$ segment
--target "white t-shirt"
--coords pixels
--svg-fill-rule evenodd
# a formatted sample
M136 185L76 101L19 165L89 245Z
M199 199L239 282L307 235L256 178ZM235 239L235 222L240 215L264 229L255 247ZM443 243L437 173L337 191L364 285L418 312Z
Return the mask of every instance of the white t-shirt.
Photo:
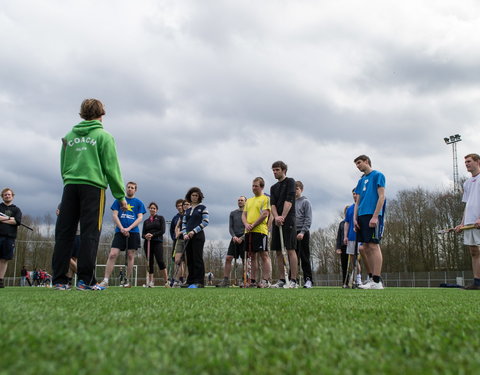
M464 184L464 192L463 196L462 201L466 203L464 221L464 225L474 224L479 217L480 219L480 175L467 179Z

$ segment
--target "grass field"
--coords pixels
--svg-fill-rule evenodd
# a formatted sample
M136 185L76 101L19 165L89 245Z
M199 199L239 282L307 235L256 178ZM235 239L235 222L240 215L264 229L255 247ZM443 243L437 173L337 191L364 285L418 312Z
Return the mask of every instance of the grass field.
M414 289L388 288L382 291L343 290L339 288L322 288L287 290L261 289L189 289L141 288L123 289L114 287L102 292L58 291L42 288L11 288L0 289L0 374L177 374L474 374L480 372L480 293L455 289Z

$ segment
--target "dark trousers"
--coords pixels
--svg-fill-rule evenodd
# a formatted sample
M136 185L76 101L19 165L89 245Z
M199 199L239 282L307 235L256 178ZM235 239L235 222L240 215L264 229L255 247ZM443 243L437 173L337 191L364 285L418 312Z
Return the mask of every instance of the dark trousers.
M203 230L193 236L188 242L186 249L187 262L188 274L187 283L190 284L196 284L196 283L204 285L205 283L205 268L203 258L203 249L205 241L205 236Z
M346 247L342 247L341 250L340 259L341 259L342 279L342 284L348 284L347 275L348 269L347 271L348 265L348 255L346 252Z
M305 232L302 241L297 240L296 247L297 258L298 258L302 268L304 279L305 280L309 279L313 282L312 272L310 260L310 248L309 244L310 240L310 232ZM299 233L301 232L297 232L297 234Z
M103 218L105 202L105 190L90 185L76 184L69 184L64 187L60 208L60 212L57 218L55 233L55 245L52 259L53 277L53 284L60 283L66 283L70 280L66 275L69 269L69 263L73 253L74 243L78 223L80 223L80 248L78 253L77 268L77 274L78 280L82 280L88 285L92 285L96 284L95 271L96 259Z
M164 270L166 268L165 263L163 257L163 241L156 241L150 240L150 252L148 261L149 273L152 274L154 273L154 260L156 259L158 265L160 270ZM144 240L144 247L146 256L148 251L147 248L148 244L148 240Z

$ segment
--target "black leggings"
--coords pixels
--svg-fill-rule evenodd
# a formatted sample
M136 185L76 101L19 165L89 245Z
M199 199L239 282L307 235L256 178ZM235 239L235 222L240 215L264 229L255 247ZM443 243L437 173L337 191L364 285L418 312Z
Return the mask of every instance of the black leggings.
M205 269L203 257L203 249L205 241L205 235L203 231L201 231L193 236L188 242L186 246L185 251L187 258L188 276L187 283L192 284L196 283L204 285L205 283Z
M150 242L150 256L148 262L149 269L149 273L152 274L154 273L154 259L156 259L158 265L160 270L164 270L166 267L163 257L163 242L161 241L151 241L145 240L144 245L145 254L147 255L147 250L148 242Z

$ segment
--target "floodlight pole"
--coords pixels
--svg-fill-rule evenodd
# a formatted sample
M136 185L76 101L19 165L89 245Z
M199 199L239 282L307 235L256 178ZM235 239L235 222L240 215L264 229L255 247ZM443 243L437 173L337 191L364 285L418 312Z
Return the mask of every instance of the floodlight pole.
M451 144L452 146L453 158L453 172L454 192L457 192L456 193L460 191L459 180L458 170L457 151L457 147L456 143L461 141L461 137L458 133L454 135L449 136L451 137L445 137L444 140L447 145Z

